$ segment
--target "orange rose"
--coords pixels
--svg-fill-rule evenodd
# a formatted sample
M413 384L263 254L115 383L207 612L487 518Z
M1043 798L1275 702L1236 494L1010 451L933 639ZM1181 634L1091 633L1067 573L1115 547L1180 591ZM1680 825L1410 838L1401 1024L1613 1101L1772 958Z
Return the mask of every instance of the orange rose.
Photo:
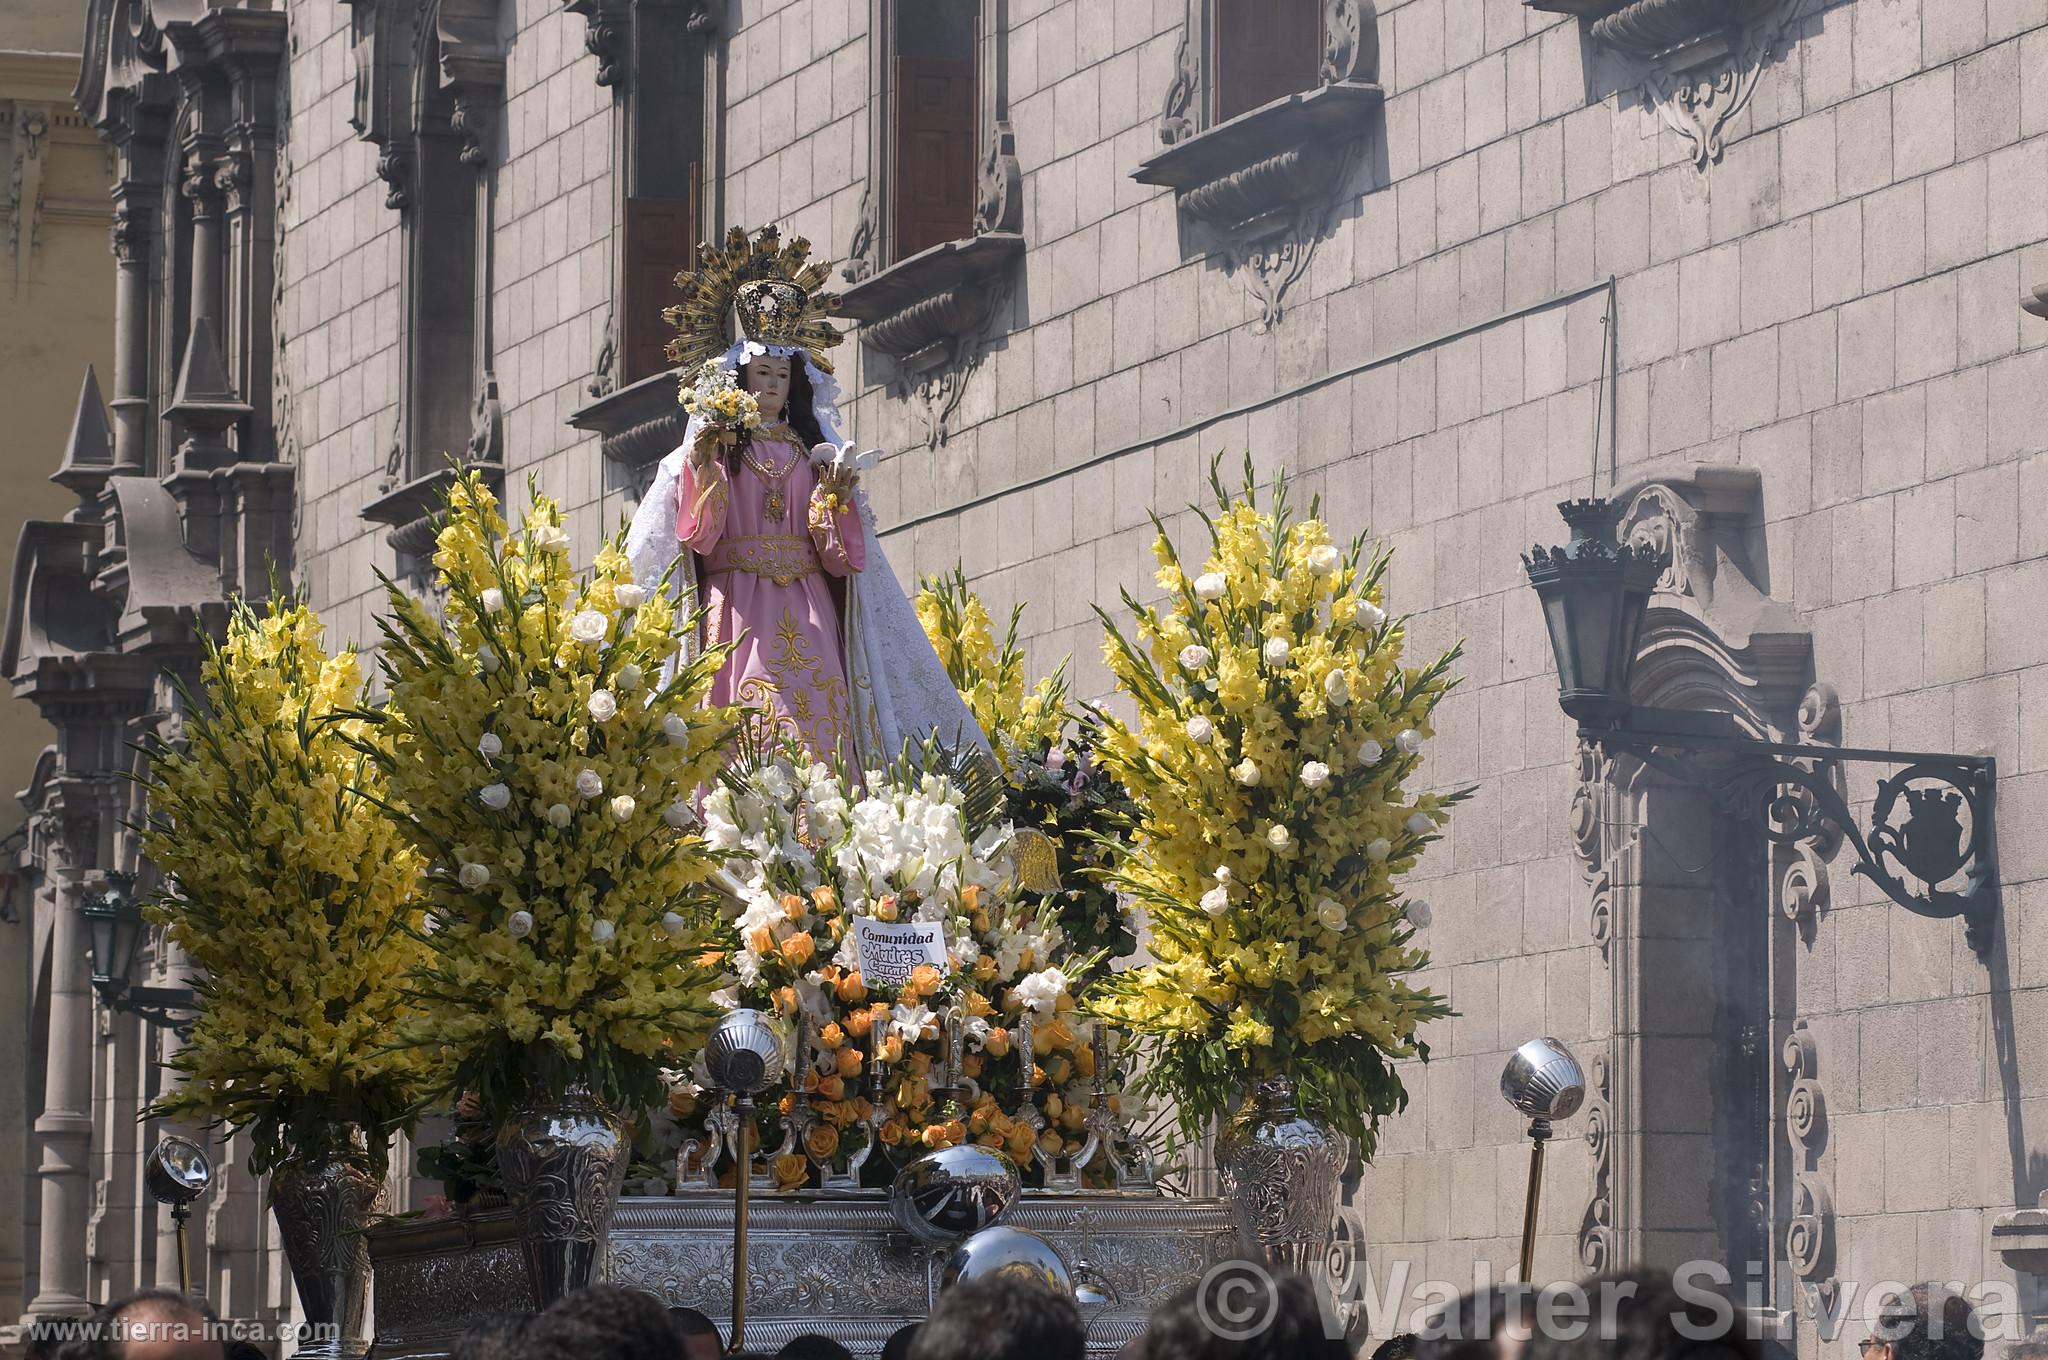
M1094 1048L1092 1044L1083 1044L1076 1047L1073 1057L1077 1073L1082 1079L1092 1079L1095 1073L1096 1067Z
M817 912L828 915L837 913L839 906L834 889L829 885L819 885L811 890L811 900Z
M1008 1029L1001 1027L992 1027L984 1044L986 1052L993 1057L1002 1058L1009 1053L1011 1046Z
M966 1128L962 1121L954 1119L946 1122L944 1128L946 1136L950 1143L957 1144L965 1141L966 1135Z
M891 1118L881 1124L878 1134L880 1141L887 1146L896 1146L901 1144L905 1135L905 1127L899 1119Z
M818 1094L824 1099L831 1101L839 1101L845 1098L844 1082L842 1078L835 1073L818 1081L817 1088Z
M995 979L998 971L995 959L991 956L983 954L978 957L972 973L976 979L983 982L989 982Z
M819 1125L810 1130L805 1139L805 1149L813 1161L824 1163L830 1160L838 1151L840 1140L837 1130L828 1125Z
M865 998L867 993L859 969L850 971L837 982L834 993L841 1002L856 1002Z
M1034 1087L1044 1085L1047 1079L1043 1067L1034 1064L1031 1071L1030 1080L1030 1085Z
M897 908L898 900L895 895L887 895L875 901L872 907L872 913L875 919L885 922L896 922L898 912Z
M942 983L942 977L937 968L927 963L921 963L914 966L911 973L908 990L920 996L927 996L936 991Z
M845 1040L845 1032L837 1022L829 1022L819 1032L819 1040L822 1046L829 1050L837 1050Z
M959 892L959 899L962 912L966 914L971 914L979 909L982 890L979 884L970 884L961 888Z
M906 1061L906 1069L909 1075L920 1078L926 1076L930 1071L933 1059L931 1054L924 1052L913 1052Z
M792 965L800 967L810 959L815 951L815 943L809 932L800 932L784 940L781 945L781 953Z
M1076 1037L1069 1021L1063 1016L1057 1016L1051 1023L1038 1027L1034 1032L1036 1037L1044 1041L1043 1047L1050 1049L1059 1049L1070 1048L1074 1043Z
M726 958L726 951L718 949L708 949L698 955L696 962L700 968L713 969L720 967Z
M836 1069L839 1076L848 1079L859 1077L863 1060L861 1051L850 1046L839 1048L836 1054Z
M756 954L765 955L774 951L774 943L766 926L754 928L746 937L746 943L749 950Z
M992 1132L981 1134L976 1140L978 1145L992 1149L1002 1149L1004 1142L1003 1137Z
M985 994L977 990L970 989L966 993L964 999L968 1015L972 1017L987 1017L995 1014L995 1009Z
M667 1101L668 1106L673 1116L680 1120L687 1120L694 1116L699 1107L699 1097L685 1088L679 1087L670 1091Z
M1055 999L1055 1012L1063 1013L1075 1010L1077 1002L1069 992L1062 991Z
M801 918L804 908L804 899L799 895L792 893L786 893L780 899L780 904L788 920L795 921Z
M981 1054L968 1053L963 1055L961 1062L961 1069L962 1075L970 1079L979 1079L984 1069L985 1061Z
M1059 1156L1065 1146L1064 1141L1058 1133L1051 1129L1047 1129L1038 1136L1037 1144L1040 1152L1048 1162Z
M873 1013L866 1009L858 1009L848 1013L843 1026L850 1037L865 1037L872 1031Z
M778 1156L774 1159L772 1171L777 1189L791 1189L801 1185L809 1179L809 1165L801 1154L792 1153Z
M1044 1111L1049 1118L1057 1120L1065 1107L1064 1102L1056 1090L1047 1095L1044 1106Z
M1007 1143L1009 1154L1022 1166L1028 1165L1036 1140L1034 1132L1028 1125L1016 1124L1008 1137Z
M882 1059L885 1063L894 1064L902 1061L904 1051L902 1037L895 1035L889 1035L883 1041L881 1048Z
M925 1126L919 1138L927 1149L938 1149L949 1145L946 1126L935 1124Z
M792 987L786 986L774 990L771 997L774 1008L781 1014L794 1015L797 1010L797 1000Z

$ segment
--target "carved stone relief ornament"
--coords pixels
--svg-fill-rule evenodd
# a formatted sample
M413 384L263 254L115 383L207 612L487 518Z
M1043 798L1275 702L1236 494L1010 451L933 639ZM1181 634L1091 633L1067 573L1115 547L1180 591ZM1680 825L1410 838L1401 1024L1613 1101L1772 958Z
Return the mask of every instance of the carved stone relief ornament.
M1591 1057L1589 1076L1590 1099L1585 1114L1585 1138L1592 1165L1592 1192L1577 1235L1577 1253L1583 1269L1591 1274L1604 1273L1617 1259L1613 1219L1612 1094L1611 1064L1606 1052L1596 1052Z
M1826 1132L1826 1101L1818 1079L1817 1045L1805 1019L1799 1019L1788 1036L1782 1052L1782 1063L1791 1080L1785 1099L1786 1127L1794 1158L1793 1185L1793 1214L1786 1227L1785 1247L1787 1260L1797 1286L1797 1306L1801 1316L1812 1319L1831 1311L1838 1288L1833 1276L1833 1208L1831 1192L1817 1167Z

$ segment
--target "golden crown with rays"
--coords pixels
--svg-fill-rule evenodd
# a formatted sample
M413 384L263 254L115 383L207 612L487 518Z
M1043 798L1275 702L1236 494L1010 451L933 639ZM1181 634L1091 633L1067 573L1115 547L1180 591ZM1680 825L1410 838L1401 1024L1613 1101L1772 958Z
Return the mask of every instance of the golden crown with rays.
M675 281L684 301L664 310L664 317L679 333L667 346L667 358L688 373L723 354L741 336L764 344L800 347L821 372L833 372L825 351L839 344L843 337L827 318L838 308L839 297L819 291L829 274L828 266L810 260L810 242L801 236L783 242L776 227L770 226L752 234L737 226L727 233L723 246L699 245L697 269L677 274Z

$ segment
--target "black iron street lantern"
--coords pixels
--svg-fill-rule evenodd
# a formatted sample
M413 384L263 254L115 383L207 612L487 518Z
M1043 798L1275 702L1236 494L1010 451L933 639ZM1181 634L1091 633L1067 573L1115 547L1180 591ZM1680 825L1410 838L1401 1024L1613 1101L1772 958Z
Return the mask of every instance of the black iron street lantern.
M111 1010L137 1015L154 1025L185 1033L196 1007L196 997L189 988L130 985L129 980L145 922L133 892L134 875L112 871L105 876L105 888L84 898L79 910L87 922L92 988Z
M1561 548L1535 547L1523 561L1540 599L1558 670L1560 706L1578 722L1581 739L1635 757L1688 785L1702 788L1724 811L1760 825L1770 839L1791 846L1832 826L1858 858L1852 872L1869 878L1894 902L1924 917L1965 919L1967 941L1982 956L1992 946L1998 895L1994 812L1995 760L1990 757L1760 741L1738 733L1729 715L1634 705L1630 682L1650 597L1665 565L1655 547L1616 541L1621 506L1592 497L1559 504L1573 538ZM1839 762L1879 763L1903 768L1878 782L1867 829L1848 805L1839 774Z

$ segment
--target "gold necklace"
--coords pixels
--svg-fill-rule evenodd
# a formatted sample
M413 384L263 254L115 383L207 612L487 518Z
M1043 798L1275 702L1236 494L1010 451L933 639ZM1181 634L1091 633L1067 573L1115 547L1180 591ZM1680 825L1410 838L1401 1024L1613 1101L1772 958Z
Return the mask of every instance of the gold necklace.
M782 523L787 517L786 483L797 465L798 458L793 456L787 464L778 470L766 465L754 452L751 440L742 452L743 461L761 477L767 488L764 500L764 513L769 520Z

